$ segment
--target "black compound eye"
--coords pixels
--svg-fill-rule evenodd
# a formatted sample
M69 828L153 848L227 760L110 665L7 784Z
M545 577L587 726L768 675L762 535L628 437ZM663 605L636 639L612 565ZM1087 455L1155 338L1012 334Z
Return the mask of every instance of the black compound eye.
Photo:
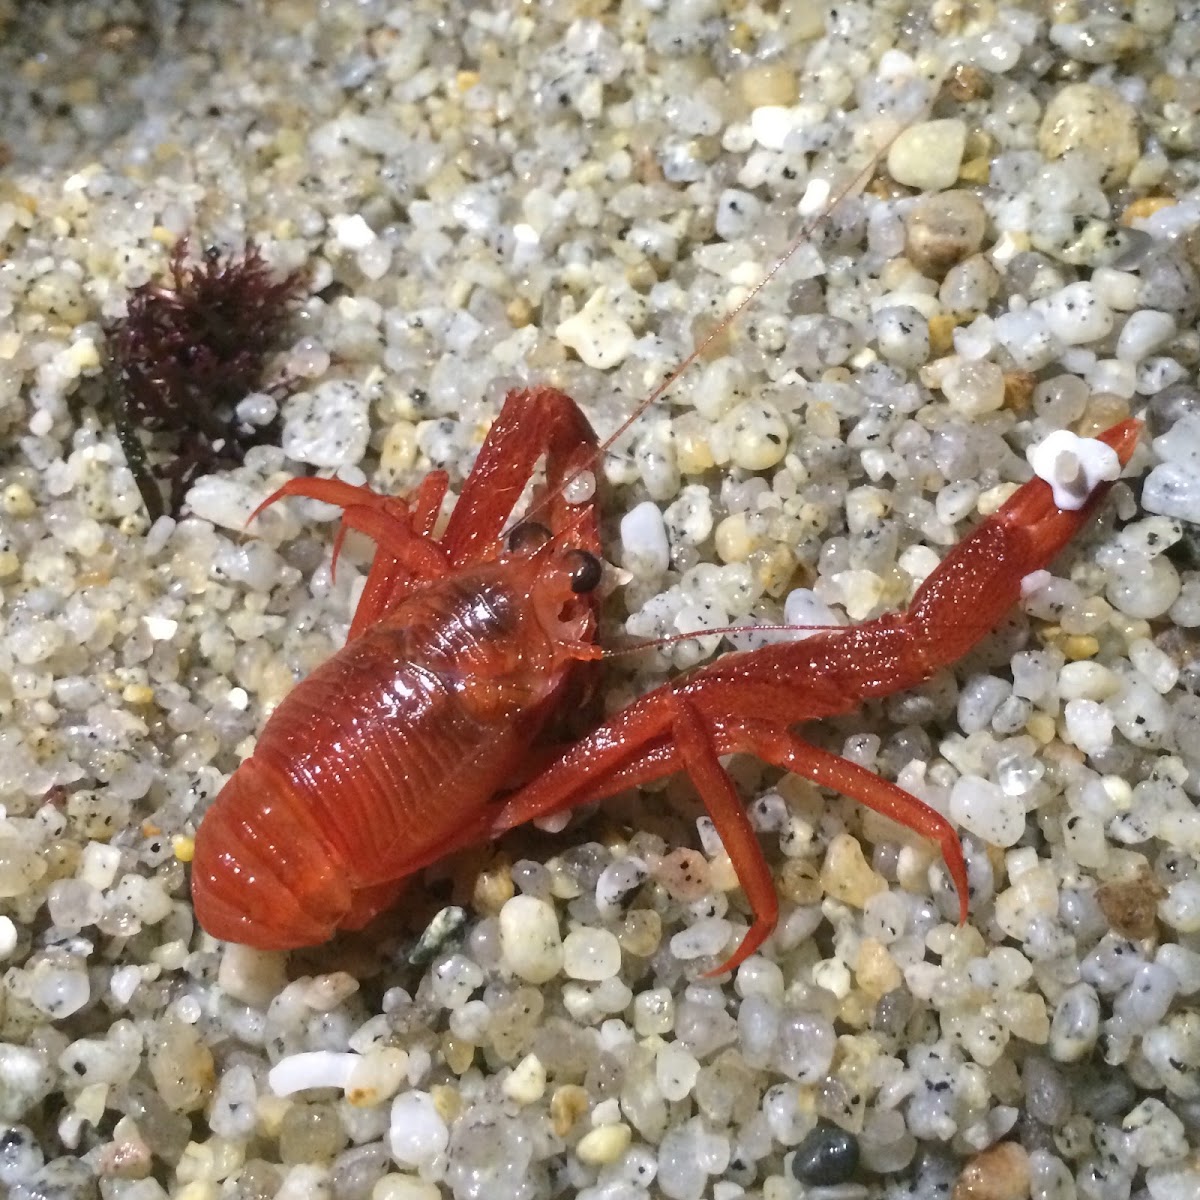
M521 554L529 554L544 546L551 536L551 532L546 526L534 521L527 521L519 524L513 528L508 537L508 548L510 552Z
M598 586L602 577L602 568L599 559L587 551L577 550L567 556L572 591L578 594L590 592Z

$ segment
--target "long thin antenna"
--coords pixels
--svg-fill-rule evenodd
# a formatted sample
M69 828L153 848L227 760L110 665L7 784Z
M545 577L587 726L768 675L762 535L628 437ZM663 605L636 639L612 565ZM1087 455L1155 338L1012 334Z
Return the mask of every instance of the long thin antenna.
M891 135L884 144L873 152L868 161L842 190L824 203L820 211L808 218L783 252L731 311L721 318L662 382L634 407L617 429L601 442L589 463L578 468L559 483L553 492L544 496L524 514L521 520L528 520L541 510L553 494L564 494L575 480L592 469L622 436L653 405L675 386L680 379L725 333L778 274L803 244L809 240L820 226L840 204L863 189L873 176L880 162L896 139L908 127L904 124Z

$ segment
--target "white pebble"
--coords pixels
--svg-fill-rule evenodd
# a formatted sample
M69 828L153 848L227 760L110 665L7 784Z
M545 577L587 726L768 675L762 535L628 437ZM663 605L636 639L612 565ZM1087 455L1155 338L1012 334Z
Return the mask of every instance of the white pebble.
M346 250L355 251L361 250L375 241L377 236L363 217L359 214L349 214L339 213L331 216L329 223L338 244Z
M732 931L732 924L723 917L707 917L696 921L692 925L673 936L670 943L671 952L677 959L688 960L718 954L727 943Z
M317 467L334 468L357 464L365 454L370 433L369 400L364 389L349 380L332 380L319 385L313 391L295 393L284 405L285 420L280 443L288 457Z
M563 965L563 947L556 912L550 904L534 896L518 895L505 902L499 916L500 940L504 966L528 982L538 984L546 982L557 974Z
M905 186L925 191L936 191L952 187L957 180L966 144L967 128L965 121L957 119L944 119L918 123L910 126L896 137L888 152L887 161L888 171L895 180Z
M1090 699L1074 699L1067 702L1064 711L1066 740L1088 755L1098 755L1112 747L1115 718L1109 708Z
M403 1166L417 1167L430 1162L446 1149L449 1139L449 1129L438 1111L433 1097L426 1091L410 1091L396 1096L391 1109L388 1140L391 1153L396 1162Z
M669 565L669 545L666 527L662 512L658 506L650 500L637 505L622 517L620 524L620 532L622 547L622 565L639 578L653 578L665 573Z
M0 961L8 958L16 947L17 943L17 932L15 924L9 916L0 916Z
M1101 299L1095 286L1089 282L1080 282L1067 285L1042 301L1036 302L1043 312L1049 331L1067 346L1081 345L1101 339L1111 331L1114 320L1113 313Z
M665 1099L672 1102L681 1101L689 1095L699 1075L700 1065L696 1057L676 1042L668 1042L660 1046L656 1058L656 1080L660 1091Z
M545 1091L547 1080L547 1070L537 1055L531 1053L523 1058L513 1069L502 1084L502 1090L506 1096L522 1105L533 1103L540 1099Z
M619 941L614 934L605 929L586 927L571 931L562 943L562 967L564 974L573 979L598 982L616 975L621 965L621 950Z
M633 331L609 302L606 288L602 287L596 290L579 312L560 323L555 330L555 337L564 345L573 350L586 365L597 370L605 370L619 365L630 353L636 341Z

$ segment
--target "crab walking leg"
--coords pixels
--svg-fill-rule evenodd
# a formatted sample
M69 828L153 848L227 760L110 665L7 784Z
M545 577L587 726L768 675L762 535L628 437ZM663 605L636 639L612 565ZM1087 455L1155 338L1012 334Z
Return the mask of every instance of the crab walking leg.
M286 496L300 496L342 507L345 513L333 549L334 568L347 531L360 531L376 541L377 551L348 634L352 641L408 598L415 587L440 579L451 570L496 556L503 528L542 456L546 457L547 521L555 530L569 529L575 544L599 555L599 530L593 506L570 505L558 494L559 484L591 461L598 442L586 418L570 398L556 389L543 387L510 392L478 455L441 538L432 534L449 484L446 471L432 471L409 498L387 496L335 479L301 478L288 481L257 508L250 520L265 508Z
M761 899L767 868L741 817L730 816L739 803L717 755L747 750L776 765L842 791L939 843L959 893L962 916L966 912L967 878L959 840L947 821L914 797L860 767L813 746L788 731L794 724L853 711L863 700L915 686L963 655L990 631L1019 597L1023 577L1049 563L1092 515L1108 490L1103 484L1076 511L1056 507L1049 484L1037 478L1019 488L1004 506L954 549L922 585L908 610L796 642L728 655L676 682L650 692L570 749L542 775L508 797L491 826L494 833L685 769L692 776L726 844L757 915L748 941L762 942L760 914L770 914L773 905ZM1124 466L1134 452L1141 426L1131 419L1100 435ZM739 951L729 962L739 963L749 951Z

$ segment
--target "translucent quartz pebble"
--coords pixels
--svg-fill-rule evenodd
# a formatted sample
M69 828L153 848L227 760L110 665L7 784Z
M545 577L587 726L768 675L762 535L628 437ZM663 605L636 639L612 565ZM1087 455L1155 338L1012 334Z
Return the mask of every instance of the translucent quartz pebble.
M900 367L913 368L923 365L928 359L930 346L928 321L920 311L908 305L890 305L875 312L873 319L876 345L881 356L888 361Z
M950 799L950 817L966 830L992 844L1006 847L1015 845L1025 831L1025 807L1020 797L1006 794L998 785L977 776L962 776L955 782Z
M1200 1194L1200 1165L1195 1165L1189 1160L1183 1160L1152 1167L1146 1173L1146 1190L1151 1200L1192 1200Z
M1129 1027L1136 1031L1145 1031L1157 1024L1166 1014L1178 990L1178 980L1169 968L1155 963L1147 963L1140 966L1130 983L1118 996L1114 1005L1114 1012L1125 1020Z
M1191 521L1200 521L1200 412L1182 411L1167 430L1154 440L1154 450L1162 462L1151 470L1144 483L1143 504L1148 511Z
M672 954L678 959L688 960L720 953L729 940L732 929L731 923L724 918L715 916L700 919L672 937L670 945Z
M90 983L87 971L68 957L60 961L55 959L42 959L26 972L26 995L34 1007L54 1020L61 1020L78 1011L87 1003L90 997Z
M1052 1017L1048 1050L1055 1061L1068 1063L1080 1061L1089 1054L1099 1034L1100 1018L1099 999L1094 988L1081 982L1066 990L1059 1000Z
M729 1165L730 1151L729 1139L723 1135L711 1132L702 1118L696 1117L679 1126L669 1129L659 1145L657 1186L668 1200L702 1200L709 1176L722 1174Z
M613 913L628 895L643 884L649 876L649 869L643 859L632 854L610 863L601 873L596 885L596 902L600 913L605 914Z
M1002 369L997 364L985 361L970 361L965 359L960 361L947 372L942 384L942 390L951 409L967 417L975 418L997 410L1004 404L1005 387Z
M1067 702L1064 711L1066 740L1090 756L1102 754L1112 746L1115 719L1109 707L1089 699L1074 699Z
M1147 1167L1184 1158L1188 1151L1188 1141L1183 1123L1161 1100L1148 1096L1122 1119L1122 1129L1130 1135L1126 1141L1139 1166Z
M44 1155L37 1139L29 1128L23 1125L12 1125L0 1132L0 1183L11 1185L20 1182L30 1180L44 1162Z
M1052 332L1042 312L1030 309L1001 313L993 320L993 335L998 343L1011 355L1017 368L1022 370L1035 371L1047 366L1062 352L1063 344Z

